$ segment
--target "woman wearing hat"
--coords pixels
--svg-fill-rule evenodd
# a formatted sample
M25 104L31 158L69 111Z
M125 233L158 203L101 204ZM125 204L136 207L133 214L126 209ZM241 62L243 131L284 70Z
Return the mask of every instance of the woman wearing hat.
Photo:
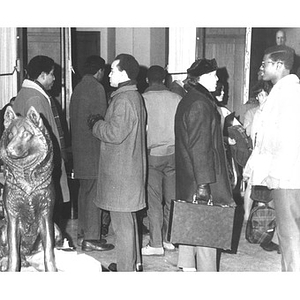
M210 60L206 59L197 59L187 71L188 77L185 87L188 92L183 98L178 106L175 118L175 146L176 168L176 198L182 200L192 202L194 193L198 201L208 201L212 197L214 204L220 204L224 205L235 206L228 176L223 140L223 136L221 130L221 118L211 92L215 91L218 79L216 74L217 66L215 59ZM217 252L215 248L185 245L179 245L178 267L183 269L183 271L217 271Z

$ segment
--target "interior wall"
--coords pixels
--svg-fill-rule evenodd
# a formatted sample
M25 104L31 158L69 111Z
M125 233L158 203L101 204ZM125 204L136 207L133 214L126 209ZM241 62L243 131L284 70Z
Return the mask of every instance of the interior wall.
M43 27L28 27L27 30L27 60L26 65L35 55L43 55L51 57L55 63L55 81L53 86L51 90L52 95L61 103L62 77L62 66L61 53L62 49L61 44L61 28L57 28L53 27L49 28Z
M137 60L141 66L149 67L150 63L150 52L151 54L150 45L151 41L150 28L116 28L116 55L123 53L127 53L133 55Z
M148 67L155 64L165 66L167 62L167 50L166 52L167 45L166 28L130 27L105 28L101 27L93 28L95 27L77 27L76 30L81 31L100 31L101 35L101 53L98 54L105 59L108 64L111 64L116 55L123 53L128 53L133 55L142 66Z
M1 73L0 80L0 109L7 104L12 97L16 96L17 92L17 72L16 68L17 56L17 33L16 28L0 28L0 75Z
M27 28L27 41L28 47L27 51L28 55L28 63L30 59L37 55L45 55L51 57L57 64L61 64L61 45L60 28L43 28L36 27L32 28Z
M300 56L300 28L282 28L284 29L286 33L286 37L287 41L286 40L286 45L291 47L294 48L296 54Z
M228 77L229 91L227 107L232 111L236 111L236 116L239 116L242 122L246 107L243 104L243 89L244 71L245 49L245 40L246 28L205 28L205 57L209 59L215 58L219 68L227 71Z

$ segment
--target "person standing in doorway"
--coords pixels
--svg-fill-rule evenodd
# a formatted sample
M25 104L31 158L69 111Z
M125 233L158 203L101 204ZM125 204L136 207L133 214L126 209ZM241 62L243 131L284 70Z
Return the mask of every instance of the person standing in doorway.
M105 60L99 56L94 55L87 58L84 65L84 75L81 81L77 84L71 97L70 106L70 119L72 140L73 165L75 178L79 179L78 208L77 244L82 247L82 251L87 251L96 250L100 251L112 249L112 245L105 244L105 240L101 240L101 210L96 206L94 202L96 198L99 159L100 151L100 140L94 137L87 123L88 116L92 114L98 114L104 118L107 107L107 101L104 88L101 83L104 75L105 65Z
M93 116L89 117L89 123L95 137L101 140L98 183L97 190L97 197L95 203L97 206L110 212L112 228L115 234L116 260L116 265L115 269L118 271L135 271L140 262L140 252L136 213L146 207L145 196L146 172L146 111L144 106L142 97L137 90L136 79L139 72L139 65L136 59L132 55L126 54L119 54L112 63L109 76L111 86L117 88L111 95L112 98L109 105L104 119L100 117L98 119Z

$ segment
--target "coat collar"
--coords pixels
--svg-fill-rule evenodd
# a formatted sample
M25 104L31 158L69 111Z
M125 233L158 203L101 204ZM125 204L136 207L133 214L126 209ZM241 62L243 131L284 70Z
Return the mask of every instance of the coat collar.
M82 79L82 80L87 81L94 80L92 81L100 82L93 76L95 75L89 74L85 74Z
M136 84L130 84L132 85L128 85L120 86L116 91L112 92L111 97L115 97L114 96L123 92L130 91L137 91L137 87Z
M28 80L30 79L25 79L22 84L22 87L27 88L29 88L34 89L38 91L45 96L51 106L51 102L49 94L46 91L42 86L41 84L36 81Z
M188 87L186 84L185 87L186 87L188 91L193 90L193 89L205 95L206 96L216 105L214 97L204 86L198 83L194 84L196 85L192 85L188 84Z
M163 84L153 84L147 88L144 93L152 91L164 91L169 89Z
M294 74L291 74L287 75L280 79L273 87L273 89L276 85L276 88L280 88L281 86L285 86L287 84L293 84L298 83L299 85L299 80L298 76L297 76Z

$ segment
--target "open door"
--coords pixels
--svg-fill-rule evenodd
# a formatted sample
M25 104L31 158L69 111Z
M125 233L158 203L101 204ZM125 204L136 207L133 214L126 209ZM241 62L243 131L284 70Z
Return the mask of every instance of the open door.
M79 81L83 75L83 66L85 61L88 56L93 55L100 55L101 50L100 49L100 43L101 31L81 31L74 28L71 33L72 39L72 54L73 68L75 72L73 78L73 89Z

